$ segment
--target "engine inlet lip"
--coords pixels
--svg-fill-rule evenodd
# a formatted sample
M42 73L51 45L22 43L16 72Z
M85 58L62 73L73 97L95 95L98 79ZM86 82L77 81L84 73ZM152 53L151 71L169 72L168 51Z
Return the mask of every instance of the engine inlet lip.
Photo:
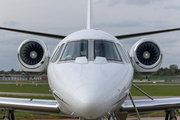
M158 43L157 44L154 40L147 38L143 38L145 39L142 39L138 42L134 48L134 52L135 56L134 55L134 60L139 63L138 66L145 69L151 69L159 65L162 61L162 59L163 57L161 48ZM141 63L138 59L136 55L136 52L138 48L141 44L145 43L148 42L149 42L155 45L156 45L159 50L159 58L158 59L154 64L150 65L145 65Z
M33 41L29 41L31 42L27 42L21 46L20 55L21 60L28 65L35 65L39 63L41 60L42 62L42 59L44 55L44 50L42 46L37 42ZM37 51L34 50L34 49L36 45L36 49L37 47L39 48L41 52ZM39 58L35 61L33 61L33 60L37 59L35 58ZM27 55L24 54L26 53ZM35 46L33 46L34 44ZM34 53L34 57L33 55Z
M155 43L151 42L144 42L140 44L139 44L136 50L136 56L139 62L145 65L149 65L147 66L155 64L158 60L160 56L160 51L158 47Z
M21 43L18 49L17 58L19 62L19 64L20 64L24 67L29 69L33 69L38 68L41 66L43 61L47 61L45 60L48 59L49 53L48 54L48 49L44 42L43 42L40 40L36 38L31 38L27 39ZM40 62L34 65L29 65L24 62L21 58L20 51L21 51L21 47L25 44L29 42L35 42L41 45L44 52L44 54L41 60L42 61L38 61Z

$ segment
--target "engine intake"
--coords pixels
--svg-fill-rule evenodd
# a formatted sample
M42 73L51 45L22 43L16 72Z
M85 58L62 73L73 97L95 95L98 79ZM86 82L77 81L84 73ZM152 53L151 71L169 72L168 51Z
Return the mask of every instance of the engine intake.
M137 59L138 57L139 62L145 65L151 65L155 64L158 60L160 56L160 51L157 45L151 42L147 42L140 44L137 48L136 53Z
M20 56L23 62L29 65L34 65L38 63L42 60L44 53L44 51L42 47L38 42L32 41L30 42L29 42L23 45L20 51Z
M159 68L162 62L162 54L160 46L154 41L151 39L142 39L140 40L134 44L130 51L130 55L132 59L132 62L137 73L141 75L142 76L149 76L156 72Z
M19 47L18 52L18 61L20 66L23 71L29 75L37 76L38 75L42 74L46 68L48 64L49 60L49 52L47 46L46 47L45 43L38 39L32 38L34 39L30 38L32 39L28 39L24 41L23 41Z

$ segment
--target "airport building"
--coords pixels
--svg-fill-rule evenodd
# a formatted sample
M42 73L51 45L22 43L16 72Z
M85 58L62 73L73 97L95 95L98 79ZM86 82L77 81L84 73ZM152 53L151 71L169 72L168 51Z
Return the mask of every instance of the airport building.
M37 77L31 76L29 76L23 73L24 74L18 75L0 75L0 80L47 80L47 75L42 75Z

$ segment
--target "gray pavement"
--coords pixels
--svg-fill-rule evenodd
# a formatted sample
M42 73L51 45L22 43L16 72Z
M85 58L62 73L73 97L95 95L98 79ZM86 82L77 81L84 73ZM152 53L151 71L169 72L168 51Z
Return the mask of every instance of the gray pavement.
M54 96L52 94L48 94L36 93L22 93L8 92L0 92L0 95L11 95L24 96Z

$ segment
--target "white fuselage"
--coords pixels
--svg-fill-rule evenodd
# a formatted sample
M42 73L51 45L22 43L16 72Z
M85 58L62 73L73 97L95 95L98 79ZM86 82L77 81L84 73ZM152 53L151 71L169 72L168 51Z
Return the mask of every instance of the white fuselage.
M113 112L119 108L124 101L128 95L131 88L133 75L134 71L133 67L125 50L124 52L125 56L121 55L122 61L114 61L108 60L103 57L98 57L94 58L94 40L103 40L107 41L112 42L117 46L118 43L124 51L124 49L121 43L114 37L102 31L89 29L91 30L82 30L74 33L68 36L59 43L55 49L52 55L56 54L57 49L64 43L64 47L57 61L52 62L52 57L48 67L48 78L50 87L55 98L58 101L60 110L64 113L68 115L76 116L85 118L90 119L99 118L107 115ZM85 57L79 57L74 60L64 61L59 61L62 55L67 43L75 41L80 41L83 40L88 40L88 59ZM125 60L125 57L127 57L128 60Z

